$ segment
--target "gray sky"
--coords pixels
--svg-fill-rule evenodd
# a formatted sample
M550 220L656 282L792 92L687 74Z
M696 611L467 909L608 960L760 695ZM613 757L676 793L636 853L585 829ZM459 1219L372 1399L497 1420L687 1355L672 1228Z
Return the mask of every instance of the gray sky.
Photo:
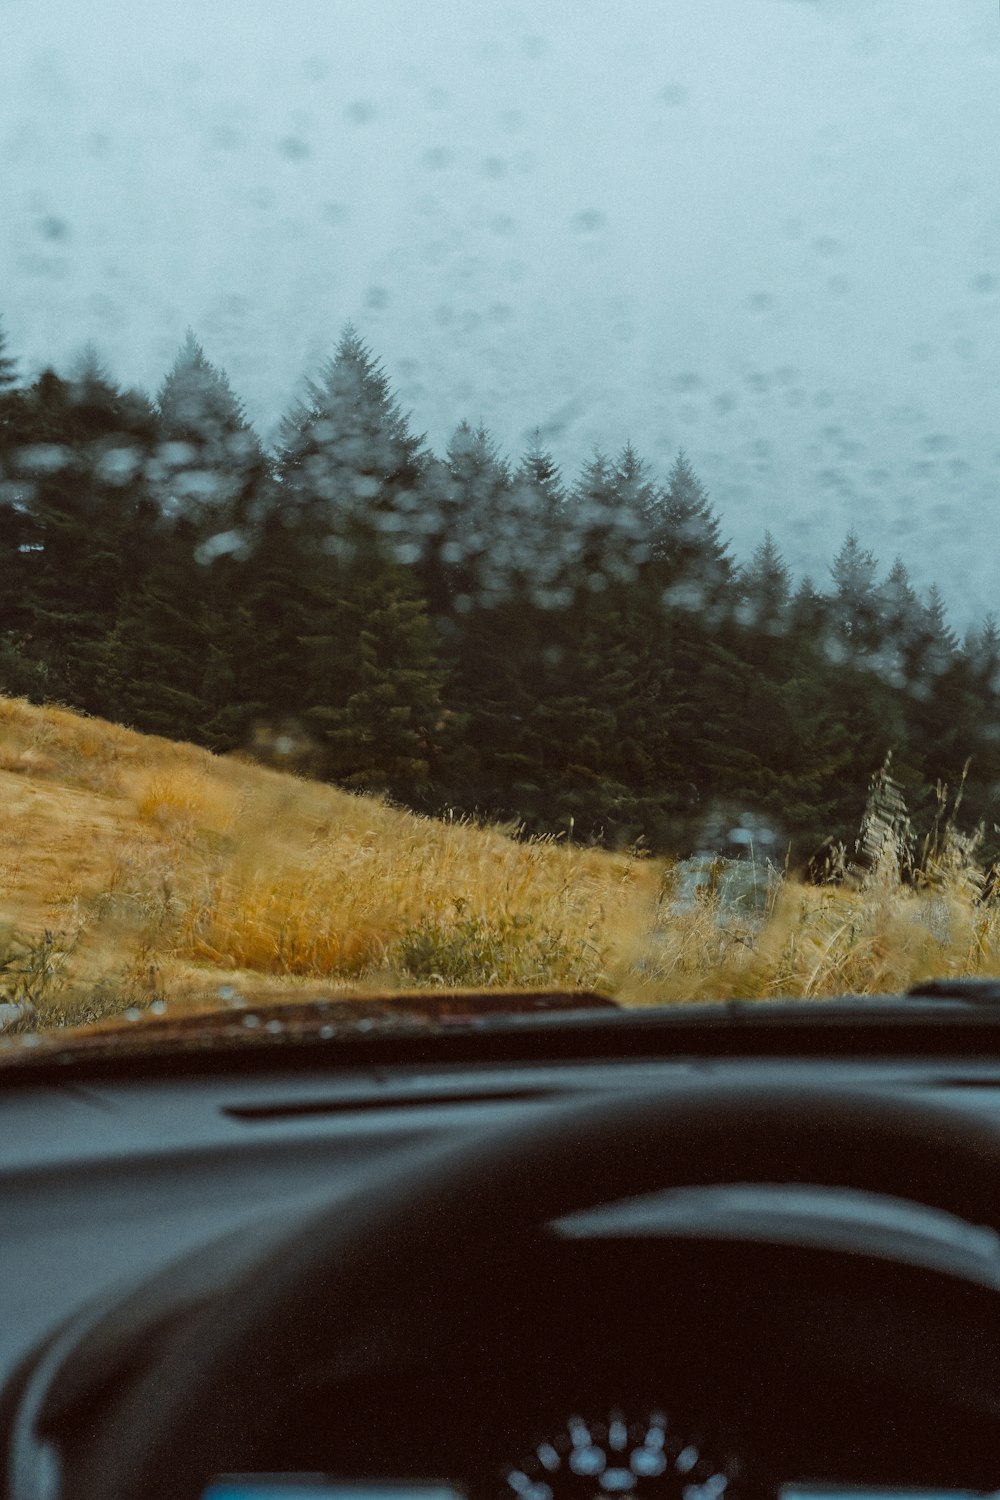
M771 526L795 568L820 574L851 524L887 566L900 551L921 583L940 581L959 621L1000 605L1000 214L996 170L1000 125L1000 19L996 0L544 0L528 5L445 0L213 0L0 0L0 306L12 347L29 368L63 362L92 338L121 379L155 389L189 325L229 375L265 436L350 317L383 359L417 425L440 448L460 417L483 418L512 453L537 421L566 465L630 438L662 472L682 444L707 483L740 556Z

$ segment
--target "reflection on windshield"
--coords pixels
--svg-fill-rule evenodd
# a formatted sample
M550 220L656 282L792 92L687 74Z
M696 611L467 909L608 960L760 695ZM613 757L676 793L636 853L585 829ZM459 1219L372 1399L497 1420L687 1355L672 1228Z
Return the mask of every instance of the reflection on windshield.
M997 244L980 186L995 122L1000 39L972 4L935 19L888 2L868 12L766 3L710 30L693 4L580 27L560 3L542 32L483 18L459 34L444 0L424 26L390 3L398 30L339 8L338 51L243 27L225 66L176 19L163 20L154 90L151 49L97 52L64 15L65 44L42 54L16 19L6 61L5 148L23 215L0 351L0 763L9 810L0 873L0 1022L11 1034L123 1014L320 986L554 986L608 991L631 1000L874 992L940 973L989 971L1000 838L1000 640L982 506L1000 463L983 391L996 389ZM97 117L86 80L119 84L120 116ZM73 129L76 177L55 150L60 126ZM203 250L215 233L234 259L224 273ZM78 183L101 184L102 221ZM135 214L159 225L155 241L134 231ZM63 319L41 311L64 285Z

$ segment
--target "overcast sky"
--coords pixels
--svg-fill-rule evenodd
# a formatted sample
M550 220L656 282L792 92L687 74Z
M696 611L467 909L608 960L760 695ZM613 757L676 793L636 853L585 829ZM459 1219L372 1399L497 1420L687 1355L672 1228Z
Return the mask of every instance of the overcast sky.
M0 315L25 368L64 363L92 339L121 379L154 391L189 325L228 374L266 438L297 388L352 318L383 360L416 424L440 448L459 418L483 419L514 455L537 422L570 470L598 442L613 450L629 437L662 472L682 445L707 483L740 556L771 526L794 567L821 575L849 525L888 565L900 551L921 583L940 580L959 619L1000 606L1000 24L997 0L543 0L530 4L420 0L0 0Z

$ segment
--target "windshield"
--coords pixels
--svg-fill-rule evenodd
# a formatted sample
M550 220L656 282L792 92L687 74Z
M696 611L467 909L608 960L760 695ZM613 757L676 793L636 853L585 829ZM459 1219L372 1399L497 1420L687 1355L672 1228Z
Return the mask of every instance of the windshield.
M0 1024L11 1046L69 1027L241 1009L359 999L463 987L604 994L624 1004L897 992L922 979L996 973L1000 666L994 515L1000 482L1000 225L993 182L1000 120L1000 25L994 0L674 0L467 7L454 0L133 6L117 0L3 0L0 105L4 229L0 245Z

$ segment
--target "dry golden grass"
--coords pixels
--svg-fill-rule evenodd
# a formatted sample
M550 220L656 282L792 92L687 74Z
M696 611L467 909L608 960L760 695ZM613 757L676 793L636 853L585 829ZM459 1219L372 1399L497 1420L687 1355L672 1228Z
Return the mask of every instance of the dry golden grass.
M707 900L681 912L672 901L670 863L569 846L553 840L520 841L499 830L423 819L380 802L51 708L0 697L0 999L9 993L21 959L2 972L3 953L31 954L45 981L30 979L41 1027L92 1019L155 1002L173 1011L218 1007L221 989L259 1002L434 984L600 988L633 1005L726 997L764 998L896 991L931 975L1000 972L1000 915L980 901L967 862L944 863L926 890L902 887L889 868L859 887L778 886L764 920L742 917Z
M626 973L621 976L619 996L633 1004L724 998L768 999L899 993L932 977L968 977L1000 974L1000 908L981 900L979 884L968 865L943 866L921 887L902 884L891 862L862 883L816 886L786 880L777 887L766 918L758 924L720 910L711 902L680 917L666 906L645 933L637 934Z
M46 996L42 1022L99 1016L156 998L178 1008L217 1002L221 984L260 997L448 983L608 986L616 963L616 920L634 904L650 902L658 877L640 861L546 841L520 842L497 830L423 819L380 802L75 715L0 697L0 926L24 939L57 932L65 952L60 989Z

